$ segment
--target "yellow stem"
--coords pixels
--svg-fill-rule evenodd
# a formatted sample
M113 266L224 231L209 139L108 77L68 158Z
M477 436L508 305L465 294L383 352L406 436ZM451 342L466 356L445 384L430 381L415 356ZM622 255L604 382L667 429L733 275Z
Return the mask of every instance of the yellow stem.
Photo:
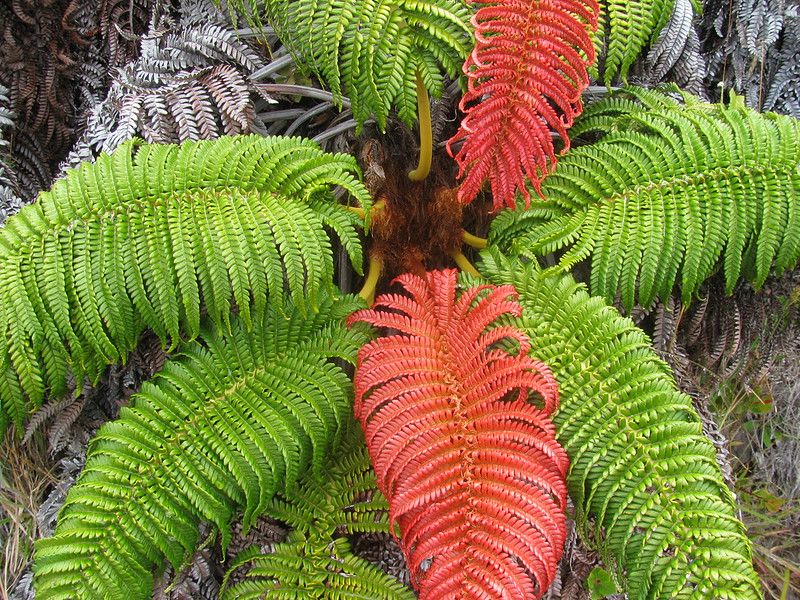
M370 218L373 218L376 213L381 211L385 207L386 201L384 197L372 206L369 212ZM364 220L367 216L367 212L363 208L354 206L347 206L346 208L350 211L357 215L360 219Z
M367 277L358 295L366 301L371 306L374 301L376 288L382 271L383 262L381 257L374 254L370 256Z
M480 274L463 253L459 251L451 253L451 256L455 262L458 267L463 271L471 275L476 276L480 276Z
M430 100L419 70L416 75L416 86L418 105L419 131L420 139L420 152L418 166L408 174L409 178L415 182L421 182L429 175L432 159L432 131L430 107Z
M356 214L359 218L363 220L366 216L366 211L362 208L360 207L350 206L345 207L350 211Z
M482 249L486 248L488 244L488 240L484 238L479 237L469 233L466 231L462 231L462 238L464 243L473 248L478 249Z

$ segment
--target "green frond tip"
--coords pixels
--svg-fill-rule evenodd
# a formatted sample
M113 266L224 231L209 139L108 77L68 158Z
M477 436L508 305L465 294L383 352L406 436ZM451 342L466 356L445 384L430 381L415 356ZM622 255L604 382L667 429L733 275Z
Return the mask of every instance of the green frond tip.
M357 351L370 337L364 328L347 328L342 319L364 304L354 295L330 300L323 292L316 313L304 315L288 301L280 309L269 307L247 328L240 318L233 318L229 335L206 330L198 341L184 345L181 357L168 362L152 382L146 383L117 420L102 427L90 447L87 463L64 503L54 537L37 541L35 549L34 582L39 597L57 600L151 598L154 569L160 569L165 558L178 567L195 549L200 521L210 522L221 531L224 546L227 542L231 517L242 509L245 530L268 507L276 491L290 495L301 477L322 476L326 458L336 451L345 427L351 422L352 385L346 373L333 359L353 364Z
M688 396L678 392L668 367L652 352L646 334L599 298L590 296L570 275L540 270L535 264L505 257L495 249L484 250L481 271L495 284L513 284L519 293L524 315L514 324L530 335L531 355L549 364L560 386L560 407L554 418L558 439L570 456L569 493L576 507L578 528L590 545L599 549L604 561L625 584L630 600L659 599L699 599L761 600L760 584L751 562L751 546L741 522L735 516L735 502L722 477L711 442L703 435L702 426Z
M249 567L244 579L221 593L221 600L327 600L331 599L412 600L417 597L411 590L367 561L353 554L348 536L361 533L389 533L387 503L377 488L362 435L357 423L353 422L350 431L338 452L331 458L324 481L308 477L304 477L294 494L277 494L264 513L289 525L291 531L286 541L275 545L272 552L263 555L255 548L245 550L234 562L226 577L243 567Z
M464 0L358 0L351 2L324 0L260 0L254 1L233 0L226 3L230 9L252 15L251 4L262 9L281 40L290 50L298 63L311 69L329 88L341 107L344 95L349 98L354 117L360 125L373 116L381 129L385 128L389 112L394 107L403 121L410 126L417 120L416 75L418 70L429 93L438 98L443 90L443 71L452 78L459 77L464 60L472 48L471 10Z
M612 302L618 295L628 311L636 304L650 307L657 298L666 299L679 284L684 303L689 303L701 284L722 266L729 294L742 276L759 288L771 272L778 274L795 266L800 258L800 121L791 117L753 112L739 103L732 106L705 103L687 94L682 102L656 91L630 88L588 107L572 131L600 140L569 151L541 188L547 200L526 210L501 215L492 225L490 240L507 251L533 257L565 249L559 264L564 270L585 259L591 259L591 291Z
M72 171L8 221L0 233L0 421L21 425L46 395L64 394L70 371L78 382L85 376L95 380L108 364L124 361L145 327L153 329L163 342L174 347L181 339L191 339L198 335L203 309L217 325L227 327L234 302L247 327L268 303L282 307L285 290L299 308L314 311L321 293L332 286L333 252L326 229L335 232L357 269L362 262L358 217L335 201L332 188L339 185L368 211L371 201L353 157L325 153L313 142L297 138L243 136L174 145L147 145L135 141Z

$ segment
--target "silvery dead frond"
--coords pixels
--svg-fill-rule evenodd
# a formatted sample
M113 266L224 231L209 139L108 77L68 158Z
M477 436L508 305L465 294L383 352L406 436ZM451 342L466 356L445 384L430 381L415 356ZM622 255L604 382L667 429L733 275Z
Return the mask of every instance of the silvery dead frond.
M647 55L647 61L651 69L651 76L654 81L661 81L677 62L688 42L694 16L694 11L690 0L675 0L672 13L669 20L660 33L658 39Z
M10 152L10 143L7 138L14 126L13 113L9 107L8 89L0 85L0 223L4 222L7 217L17 211L21 205L21 201L19 197L17 181L12 158Z
M219 581L221 577L218 566L219 562L213 547L204 546L198 549L187 563L176 573L172 565L168 566L162 576L156 580L153 595L153 600L217 600L219 596ZM207 539L211 527L203 526L200 532L201 536Z
M16 167L16 176L20 197L24 203L31 202L39 191L49 186L52 180L52 169L45 159L49 154L38 137L34 136L26 129L18 127L15 131L13 141L11 145L11 153L14 158Z
M704 14L701 23L701 37L708 64L707 82L721 82L718 89L721 93L731 89L744 96L747 104L755 109L769 109L796 115L798 107L797 87L800 82L798 75L798 56L800 49L797 30L790 24L797 18L800 7L795 0L739 0L735 3L724 0L707 0L704 4Z
M670 19L662 30L657 41L648 53L646 62L649 70L649 82L655 84L667 80L675 81L682 88L706 99L707 95L704 80L707 67L703 56L700 51L700 41L695 26L695 11L691 0L676 0Z
M777 59L779 65L771 84L763 108L800 118L800 16L795 15L787 18L780 52Z
M94 46L101 54L104 62L112 67L121 65L134 59L137 51L137 37L146 30L152 0L81 0L70 4L69 21L81 32L88 37L93 38Z
M230 23L227 11L222 11L214 0L181 0L178 2L179 20L180 27L189 27L211 22L216 23Z
M86 133L61 168L70 167L102 151L111 152L122 142L137 135L150 142L177 142L193 139L208 139L220 136L252 132L257 122L251 96L253 88L247 75L263 66L263 60L228 26L221 23L205 22L177 30L174 22L167 13L154 15L149 32L141 39L141 56L118 70L105 101L95 107L89 117Z
M753 55L758 56L775 44L783 28L784 16L786 5L785 0L739 0L738 5L736 25L741 44Z

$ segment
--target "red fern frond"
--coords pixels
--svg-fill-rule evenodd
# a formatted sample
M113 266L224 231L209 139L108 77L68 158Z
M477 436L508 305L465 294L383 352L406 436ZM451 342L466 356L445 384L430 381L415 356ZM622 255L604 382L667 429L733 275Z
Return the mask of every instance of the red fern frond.
M474 199L486 179L490 179L495 210L507 206L514 209L516 191L520 190L529 206L530 196L525 184L525 175L540 194L541 181L557 162L549 128L556 131L565 142L564 152L569 148L567 130L582 110L581 94L588 84L587 68L595 59L590 34L597 27L598 5L596 0L506 0L502 2L478 0L479 9L471 20L475 28L476 46L462 68L468 79L468 89L461 101L460 108L465 114L458 132L447 144L452 157L452 144L462 139L464 143L455 158L459 165L459 178L463 177L459 192L461 202L468 203Z
M355 412L362 425L380 489L389 500L391 525L398 524L402 533L400 542L421 600L535 598L546 591L552 579L565 541L565 520L567 455L555 440L555 430L548 416L558 405L557 385L547 366L527 356L529 342L522 332L510 326L495 326L495 321L504 314L520 315L521 309L512 286L478 285L456 296L456 270L428 272L426 280L409 273L396 278L412 297L395 294L379 296L372 309L358 311L350 319L394 330L361 348L355 379L356 395Z

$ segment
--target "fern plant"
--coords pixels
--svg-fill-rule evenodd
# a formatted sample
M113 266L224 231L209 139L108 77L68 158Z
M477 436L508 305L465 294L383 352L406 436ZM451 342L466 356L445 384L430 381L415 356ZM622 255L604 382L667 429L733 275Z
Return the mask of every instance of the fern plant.
M317 390L338 389L319 376L301 377L300 356L327 358L335 345L329 337L315 338L318 346L303 345L285 330L315 318L305 294L313 285L306 277L300 282L301 298L292 293L292 277L289 268L280 268L290 292L282 295L282 288L269 289L271 301L263 300L260 309L253 298L249 325L244 313L235 319L217 315L209 308L208 323L217 330L233 329L230 351L197 367L186 367L205 352L186 350L190 358L167 367L155 387L148 387L118 424L109 425L96 443L82 479L72 492L55 537L37 546L37 580L40 590L69 597L79 585L78 597L117 596L122 585L145 595L151 572L165 556L176 566L191 552L196 536L195 526L200 517L214 522L224 531L235 506L244 506L246 524L266 507L272 494L280 490L290 491L299 469L310 461L321 466L321 448L334 449L340 419L316 399ZM601 388L587 388L588 395L597 394L595 402L653 416L659 424L673 414L675 443L654 426L639 433L634 421L616 418L621 428L615 440L635 440L624 446L593 448L603 431L595 420L586 427L568 428L568 421L561 421L563 445L576 454L570 476L573 494L580 504L586 531L592 518L599 519L598 537L608 561L627 575L633 597L665 597L689 594L694 590L687 581L725 591L732 598L753 598L753 573L748 566L749 548L738 521L733 517L729 493L721 484L709 445L699 436L700 426L685 398L672 392L659 396L660 391L672 389L662 366L637 368L638 361L609 364L610 357L602 353L576 357L565 364L584 367L595 362L609 369L588 380ZM112 199L132 194L136 186L154 198L170 197L169 189L181 173L199 186L205 181L218 182L220 166L224 163L230 168L230 157L260 162L281 161L273 149L272 157L240 151L267 143L283 149L283 167L295 176L280 181L278 167L257 172L275 185L300 185L327 173L334 158L301 143L301 150L313 157L307 163L318 169L291 170L299 142L295 140L258 142L248 138L162 147L140 146L135 157L131 156L132 147L126 147L120 156L102 157L97 166L85 166L67 179L57 197L84 199L83 188L96 191L104 173L116 173L113 164L125 165L118 179L124 186L103 189ZM299 358L281 371L285 381L276 376L260 387L270 399L274 393L297 395L312 408L294 412L274 403L260 410L276 410L292 423L279 430L255 408L251 387L230 381L247 366L261 373L261 363L285 359L287 355ZM463 336L469 327L484 347L509 339L523 339L503 326L487 334L481 333L498 309L471 307L481 290L463 294L459 305L465 319L450 323L451 347L467 342ZM638 376L655 389L641 393L646 405L633 404L628 387L602 392L612 381L629 381ZM584 327L579 306L575 316L543 315L541 322L562 332ZM540 356L561 365L555 357L576 343L582 351L594 348L583 340L570 342L561 336L551 340L550 353ZM688 473L693 473L685 512L674 508L671 491ZM642 334L622 328L618 350L608 350L612 357L629 347L640 348L645 342ZM6 233L13 232L21 240L25 225L32 222L27 213L45 215L39 204L13 218ZM537 574L539 594L546 590L548 562L535 552L530 572ZM435 307L435 301L420 296L416 304L396 296L388 306L400 306L411 314L420 314L417 305ZM362 313L361 317L403 329L405 318ZM164 156L173 157L166 165L180 165L196 156L204 167L195 171L165 168ZM663 487L640 482L641 472L650 473L665 473ZM360 387L371 403L384 392L368 383ZM82 296L67 304L73 315L86 314ZM219 333L210 332L204 337L209 348L223 347ZM214 247L199 245L203 264L219 253ZM320 319L326 316L325 292L320 289L316 305ZM329 214L352 213L318 199L314 206L329 206ZM494 348L485 355L501 364L506 350ZM138 502L130 502L128 481L142 481L135 486ZM486 384L495 396L516 379L511 378L497 387ZM360 189L351 175L340 175L356 194ZM547 528L553 538L545 544L557 552L559 535ZM592 336L603 328L592 320L584 329ZM393 343L401 354L415 347L400 340ZM209 396L222 404L205 401L196 388L211 390ZM191 436L215 435L218 428L227 442ZM97 264L92 253L102 252L103 245L88 251L88 264ZM616 469L623 470L630 460L637 471L617 475ZM718 548L724 556L709 559L708 547ZM597 341L605 353L609 338L604 333ZM547 310L561 311L567 300L562 299ZM606 468L622 479L602 479ZM687 535L687 541L678 543L670 532ZM169 231L168 220L154 228L161 233ZM234 407L226 404L225 388L235 399ZM605 415L604 411L588 409L580 415ZM260 342L252 341L250 335L275 336ZM210 416L202 423L192 418L193 413ZM545 381L538 375L530 385L538 388ZM505 532L514 540L522 540L520 532ZM165 339L175 341L168 329L161 328ZM13 292L18 298L29 289L22 287ZM368 368L363 376L382 378L380 370L371 376ZM51 255L59 256L60 245L51 247ZM277 251L279 241L262 247ZM497 272L513 273L511 266L503 266ZM513 308L514 304L501 304L500 312ZM259 318L267 310L269 327ZM470 326L469 311L476 310L475 320ZM339 313L343 316L355 307L353 303ZM83 204L83 211L91 206L92 195ZM203 428L203 423L216 423L214 430ZM617 336L618 321L608 335ZM542 304L545 299L538 297L530 306ZM498 578L510 577L506 572L496 571ZM603 537L602 531L613 532L613 538ZM742 573L725 579L724 572ZM337 404L348 405L346 394ZM636 543L626 545L627 533ZM509 572L519 571L510 561ZM242 404L242 392L251 404ZM646 441L649 435L655 436L649 447ZM464 577L457 569L451 577ZM241 177L234 168L230 177ZM557 371L556 376L563 381L565 375ZM552 475L544 479L555 485ZM523 291L524 282L514 282ZM533 338L541 333L530 329ZM230 293L226 301L237 300ZM535 307L525 309L535 315ZM202 383L208 377L214 384ZM544 296L555 295L551 289Z
M405 289L350 317L352 331L342 321L364 303L335 290L331 231L358 270L362 257L356 226L376 221L389 232L405 209L397 199L457 208L434 224L459 221L458 190L443 188L447 167L428 179L433 154L428 92L438 93L468 55L474 26L478 45L465 67L471 82L465 106L481 124L493 124L492 86L514 84L510 111L528 111L542 154L501 139L481 146L468 116L464 130L479 149L461 162L470 170L488 153L502 153L509 184L492 199L500 206L543 174L553 148L544 144L545 121L562 135L578 111L591 51L586 39L597 9L589 2L483 3L475 16L461 0L405 0L341 2L269 0L256 4L297 58L328 84L340 104L348 94L358 123L374 116L383 129L393 108L407 125L420 118L420 165L407 177L385 172L374 208L352 157L326 154L307 140L247 137L173 146L131 144L69 174L0 233L0 425L21 424L46 396L66 393L72 380L96 380L106 365L124 358L145 328L181 352L96 439L80 481L72 488L54 538L37 543L36 583L43 597L146 597L164 558L178 568L195 549L199 521L211 522L227 545L229 521L241 510L244 527L270 511L296 529L272 557L242 556L257 565L248 581L229 593L287 597L408 595L353 557L340 533L371 524L310 515L311 504L369 501L363 463L348 459L351 388L346 366L361 348L355 405L375 460L377 483L389 496L390 518L370 512L378 529L396 523L422 597L537 597L546 592L564 541L565 472L583 535L596 546L632 598L757 598L758 584L750 562L751 549L696 415L638 329L566 276L488 251L481 269L499 285L459 289L453 270L399 278ZM478 276L457 243L500 246L532 257L579 237L580 202L595 191L616 193L625 217L600 237L607 256L593 284L611 298L619 288L626 304L671 292L679 267L686 294L722 253L715 219L689 226L686 239L671 225L669 241L684 249L678 264L651 260L651 246L628 243L669 218L646 213L637 227L627 201L639 193L676 206L687 189L686 212L708 217L717 203L747 213L724 263L765 275L775 255L778 266L797 262L795 237L781 229L780 213L793 217L797 169L796 122L752 115L739 107L707 107L687 98L685 107L663 94L634 90L589 109L574 131L600 141L571 151L540 190L549 200L496 219L488 242L460 230L433 233L423 217L421 235L440 236L442 255L422 257L431 264L449 261ZM672 11L670 2L605 6L613 35L605 56L607 80L626 70ZM534 68L544 83L532 93L530 77L514 79L488 65L500 47L499 66L526 67L510 53L533 57L542 31L546 56ZM380 282L381 262L375 252L360 296L371 299ZM738 200L756 189L776 214ZM358 320L393 329L374 343ZM562 258L562 269L591 254L580 244ZM553 374L562 387L563 403L552 424L545 417L557 404ZM462 198L475 194L489 172L462 190ZM688 247L708 232L712 251ZM326 474L344 478L326 495ZM730 174L752 174L753 189ZM562 198L553 191L563 188L578 199ZM340 453L345 462L327 469Z
M267 308L248 325L241 318L232 321L229 334L222 334L219 328L204 331L199 340L181 347L181 358L168 363L152 383L147 383L118 420L103 427L93 442L89 459L65 501L54 537L37 542L35 575L38 593L45 598L146 598L152 593L153 569L160 568L165 557L177 568L195 551L200 520L212 522L222 534L223 546L229 538L229 523L237 508L242 508L244 529L262 513L277 491L292 492L303 474L309 469L319 477L349 418L351 383L343 369L329 360L335 358L354 363L356 351L368 338L363 328L346 328L342 319L360 305L353 297L333 298L321 296L315 313L304 313L289 300Z
M512 287L475 286L458 294L456 270L429 272L425 279L409 274L397 279L411 297L393 294L378 297L372 308L352 314L349 323L362 321L396 332L369 343L360 350L355 380L356 394L354 411L362 426L381 490L390 502L390 525L398 524L413 583L421 599L516 598L541 597L550 585L564 545L566 490L563 480L568 466L567 456L555 441L555 432L548 417L558 403L557 385L546 366L527 357L529 342L517 329L491 326L502 314L521 314ZM494 347L504 343L518 345L516 354ZM531 394L540 395L541 409L531 403Z
M790 118L747 110L737 98L727 106L702 103L688 95L683 95L684 103L659 92L628 88L621 94L594 104L572 131L600 136L597 142L573 150L541 188L547 199L523 212L507 212L493 222L492 242L530 257L568 248L558 261L563 270L591 257L591 291L611 301L619 294L628 311L636 303L649 308L656 298L667 299L678 282L685 304L722 262L728 294L742 275L759 287L771 271L782 273L800 260L800 122Z
M354 175L358 166L350 156L326 154L308 140L250 136L172 146L130 144L74 171L8 222L0 234L0 428L11 422L21 425L47 394L64 394L70 372L78 382L87 376L95 381L107 364L124 360L145 327L154 330L164 343L173 347L183 338L191 339L199 333L202 306L217 325L228 326L232 300L246 325L270 300L278 306L284 294L284 281L296 306L313 310L321 290L332 287L333 255L325 226L336 232L358 269L362 256L355 226L362 222L353 212L334 202L329 187L336 185L348 190L368 208L371 198Z

